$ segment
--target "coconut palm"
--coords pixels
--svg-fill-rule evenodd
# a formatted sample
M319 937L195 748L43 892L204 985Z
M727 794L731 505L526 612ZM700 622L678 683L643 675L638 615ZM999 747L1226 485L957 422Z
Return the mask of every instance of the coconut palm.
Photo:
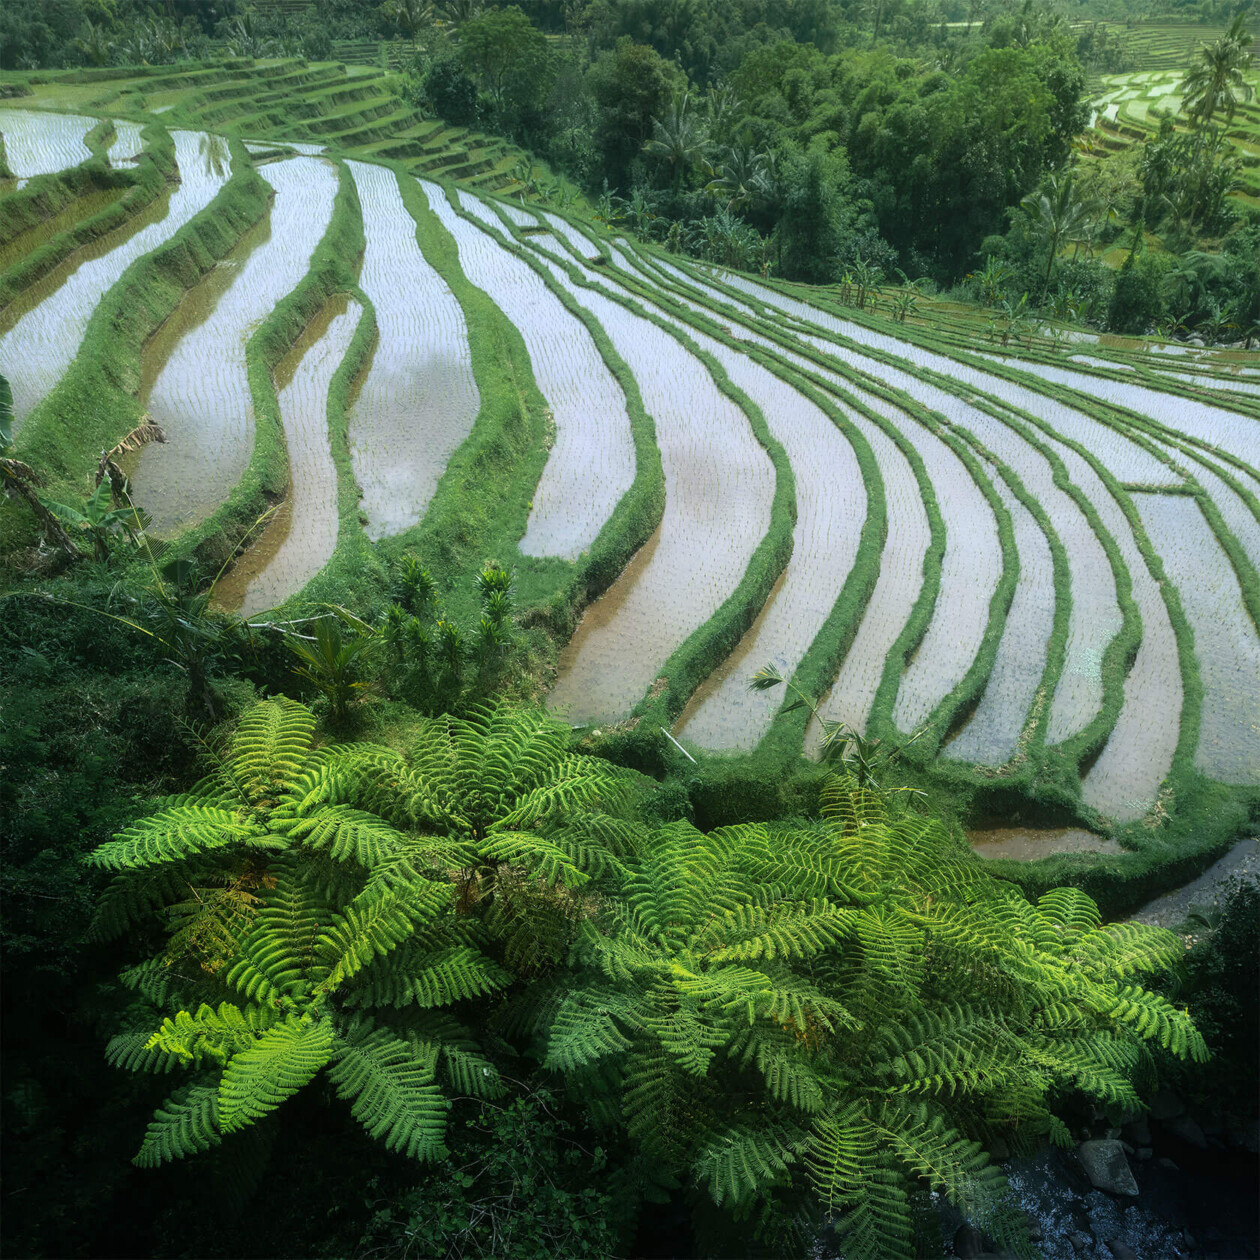
M728 212L740 210L756 197L770 192L771 178L770 160L765 153L757 151L753 145L746 142L737 142L726 149L720 164L704 190L725 201Z
M653 119L653 138L647 142L646 150L663 157L672 168L675 189L679 186L685 173L703 159L708 145L707 133L703 121L691 110L689 93L684 95L672 105L664 120Z
M1046 191L1028 195L1020 203L1034 233L1048 249L1048 261L1043 283L1043 295L1047 292L1060 249L1067 244L1085 239L1096 213L1094 205L1080 196L1074 184L1073 177L1069 174L1062 176L1050 176Z
M1201 48L1198 61L1191 67L1181 85L1187 116L1198 127L1208 126L1217 112L1223 113L1227 122L1231 120L1239 102L1250 99L1253 90L1244 77L1251 61L1250 47L1254 37L1245 29L1243 13L1238 13L1223 36L1212 44Z
M383 12L410 41L413 49L417 48L420 34L434 25L436 17L434 5L427 0L388 0L382 7Z

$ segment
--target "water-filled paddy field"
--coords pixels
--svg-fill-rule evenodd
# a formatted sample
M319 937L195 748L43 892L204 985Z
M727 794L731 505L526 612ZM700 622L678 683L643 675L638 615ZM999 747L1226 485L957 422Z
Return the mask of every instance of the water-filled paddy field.
M434 157L385 164L294 133L267 139L264 108L239 114L248 148L196 127L179 85L156 82L149 113L118 119L103 152L115 170L139 169L157 119L170 118L171 169L159 196L65 255L0 311L0 371L13 382L20 452L57 449L78 478L100 452L65 428L93 346L112 335L94 315L150 300L141 260L168 258L150 326L106 385L112 404L160 422L168 439L130 457L128 472L158 535L174 546L257 480L262 390L288 473L255 506L274 510L264 531L220 580L215 598L250 615L290 606L341 557L429 544L473 557L486 536L541 612L580 592L554 648L548 703L578 725L671 734L692 751L817 753L818 729L805 712L782 714L783 689L751 693L748 676L772 661L832 718L886 742L917 736L918 755L955 780L1035 792L1052 781L1058 805L1090 828L973 837L988 857L1107 856L1112 825L1159 821L1183 793L1260 787L1260 410L1251 361L1105 345L1005 352L922 319L909 326L837 305L833 294L698 266L517 199L498 200L494 162L454 187L425 174ZM0 108L9 165L23 181L85 163L95 116ZM117 202L116 190L62 201L44 221L0 241L3 271ZM280 308L287 313L282 350L260 368L246 349ZM291 297L315 272L336 277L294 307ZM440 129L428 128L413 143L441 149ZM425 534L435 513L459 536ZM371 130L349 102L347 132Z

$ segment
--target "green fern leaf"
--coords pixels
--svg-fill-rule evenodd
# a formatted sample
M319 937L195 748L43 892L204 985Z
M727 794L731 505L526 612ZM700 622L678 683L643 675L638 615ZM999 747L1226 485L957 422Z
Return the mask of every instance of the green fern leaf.
M134 869L177 861L247 843L274 848L281 844L252 823L228 811L200 805L173 807L144 819L121 832L117 838L98 847L88 858L93 864L104 869Z
M351 1112L373 1138L383 1140L387 1148L420 1160L440 1159L446 1152L443 1142L447 1104L433 1077L438 1047L401 1040L384 1029L374 1029L369 1021L351 1027L337 1044L329 1075L340 1097L351 1102Z
M291 1015L284 1022L272 1026L248 1048L233 1054L228 1061L219 1086L218 1099L220 1127L225 1134L251 1124L280 1105L314 1077L329 1061L333 1048L333 1025L327 1017L308 1021Z
M217 1083L211 1084L192 1084L175 1091L156 1112L146 1131L145 1139L133 1162L137 1167L150 1168L217 1146L222 1139L218 1121Z

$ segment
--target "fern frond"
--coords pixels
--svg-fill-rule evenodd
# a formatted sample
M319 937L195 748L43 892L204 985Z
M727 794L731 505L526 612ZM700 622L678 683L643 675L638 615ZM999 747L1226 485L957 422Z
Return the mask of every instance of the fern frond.
M242 716L235 731L228 763L231 774L253 804L260 804L276 797L293 786L303 771L312 746L315 728L314 715L303 705L284 697L277 697L255 705Z
M166 1018L158 1030L149 1037L145 1049L156 1049L187 1065L199 1064L206 1060L222 1065L233 1055L254 1045L258 1039L275 1021L275 1013L267 1008L254 1006L242 1008L224 1001L217 1009L203 1003L195 1012L179 1011L174 1018Z
M337 861L353 861L366 868L371 868L403 848L408 841L405 835L374 814L346 805L324 805L305 817L274 813L271 822L274 829L305 848L315 852L326 851Z
M367 1021L351 1026L338 1041L328 1075L341 1098L351 1103L351 1112L372 1137L383 1140L388 1149L398 1151L418 1160L438 1159L446 1153L443 1142L447 1104L434 1078L438 1047L405 1041Z
M158 1109L148 1126L142 1146L132 1162L138 1167L151 1168L210 1148L219 1144L222 1138L218 1120L218 1082L209 1084L195 1083L180 1088Z
M1103 1012L1113 1020L1133 1028L1142 1038L1155 1039L1165 1049L1182 1058L1189 1057L1196 1062L1206 1062L1210 1056L1205 1042L1186 1012L1176 1008L1162 996L1142 989L1134 985L1126 985L1116 991L1113 1001Z
M175 865L122 871L114 877L97 902L91 921L90 936L92 940L105 941L114 939L167 905L185 898L189 886L185 871Z
M225 1066L218 1093L220 1129L227 1134L252 1123L280 1105L314 1077L328 1062L332 1054L334 1033L331 1020L325 1017L308 1020L290 1016L283 1022L271 1027L248 1048L233 1054Z
M544 1066L551 1070L568 1071L587 1066L606 1056L626 1052L632 1043L626 1031L632 1033L641 1027L647 1011L641 999L636 1001L635 995L609 987L586 986L572 991L563 999L550 1022Z
M441 883L425 881L418 886L409 882L400 893L384 894L370 885L354 902L332 917L328 927L320 934L317 944L318 952L329 968L326 986L331 989L351 978L377 957L388 953L413 935L419 923L433 920L451 905L451 886Z
M134 869L178 861L238 845L250 844L262 848L281 848L283 843L239 815L226 810L200 805L174 806L150 816L123 830L115 839L100 846L89 855L89 861L97 867L117 870Z
M130 1071L169 1073L179 1067L187 1066L189 1061L169 1053L157 1046L151 1046L152 1032L148 1027L142 1030L136 1029L117 1034L106 1044L105 1056L110 1065Z
M787 1183L802 1137L801 1133L784 1125L751 1120L731 1125L708 1140L698 1152L694 1167L698 1179L707 1183L710 1196L716 1204L737 1206L767 1195L776 1186Z
M1094 978L1124 979L1134 975L1166 972L1179 966L1185 955L1185 946L1181 938L1171 931L1151 925L1132 922L1119 922L1110 924L1084 937L1076 946L1075 955L1081 966Z
M452 946L444 949L428 950L407 947L366 972L361 983L345 994L347 1003L354 1006L437 1007L485 996L511 983L512 975L472 946Z

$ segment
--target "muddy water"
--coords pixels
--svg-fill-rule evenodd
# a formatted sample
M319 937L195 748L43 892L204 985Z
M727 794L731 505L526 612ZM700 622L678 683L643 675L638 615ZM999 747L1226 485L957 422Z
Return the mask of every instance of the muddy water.
M383 167L352 161L347 164L354 177L362 206L366 241L360 283L375 307L378 339L365 377L349 416L349 436L354 475L361 488L368 535L376 540L415 526L424 514L450 457L470 433L481 403L473 375L462 309L450 289L422 255L416 237L416 224L404 206L394 173Z
M99 301L133 261L158 247L211 201L229 175L219 162L208 162L203 134L178 130L172 133L181 183L147 210L137 220L77 254L10 305L0 319L0 370L8 377L13 389L15 413L19 424L39 400L57 384L77 354L87 325Z
M635 471L635 454L624 393L602 358L589 332L562 304L533 270L453 211L440 187L421 180L430 205L457 242L461 264L468 278L486 292L523 335L536 383L551 409L555 430L554 444L538 485L520 548L524 554L575 559L589 547L633 481ZM461 190L461 205L499 235L501 225L491 209Z
M1254 467L1260 447L1260 421L1226 409L1128 382L1099 378L1044 364L1021 364L1025 369L1041 377L1144 415L1166 426L1173 431L1219 447ZM1253 493L1260 486L1260 473L1251 477Z
M1012 517L1021 575L988 681L978 707L960 731L942 750L942 756L993 766L1006 764L1016 753L1019 737L1027 723L1045 666L1048 641L1053 628L1055 605L1053 562L1048 541L1031 512L1014 495L992 467L988 472Z
M216 601L247 616L275 607L296 593L330 561L336 546L338 529L337 474L329 446L327 399L329 382L344 358L364 309L344 294L334 298L310 324L274 373L289 456L290 486L284 504L255 546L242 556L215 589Z
M1033 861L1056 855L1082 853L1118 854L1124 851L1117 842L1090 831L1078 828L1016 828L969 830L966 835L974 851L982 858Z
M245 360L246 342L279 300L299 283L329 222L337 186L336 169L325 160L299 157L265 167L259 174L276 190L269 215L206 279L189 293L143 354L141 399L152 418L166 429L167 443L149 445L136 455L132 473L135 501L152 515L154 533L168 537L205 519L228 495L246 469L253 449L254 421Z
M673 649L713 614L735 589L769 523L774 490L774 468L740 408L719 391L706 370L674 337L601 294L573 284L552 264L553 274L600 322L637 380L647 412L654 417L666 486L666 504L662 524L653 539L588 613L561 657L558 682L547 703L575 721L616 719L628 713L650 688ZM586 273L595 283L603 283L594 272Z
M711 749L753 748L762 739L784 698L780 692L751 692L748 677L772 659L789 675L794 672L831 612L852 567L868 509L860 467L850 443L827 414L786 382L742 353L662 312L664 316L721 365L732 381L759 407L772 434L783 446L794 475L797 505L792 556L754 623L733 652L699 688L675 725L675 734ZM634 262L622 248L612 245L613 275L634 273Z
M1176 586L1195 637L1195 650L1204 691L1196 765L1206 776L1234 784L1260 784L1260 641L1248 615L1234 571L1194 498L1141 493L1133 497L1155 551L1162 559L1167 578Z
M96 119L84 116L46 113L31 110L0 107L0 132L4 137L6 158L20 189L31 176L59 171L80 164L92 156L85 142L86 135L96 124Z
M115 138L107 150L108 162L115 168L125 168L134 165L134 161L143 150L143 138L141 125L127 120L114 119Z
M1036 391L930 351L839 318L794 299L787 298L742 277L726 275L726 282L797 318L861 344L905 357L915 367L928 368L1026 411L1069 438L1084 443L1120 480L1162 485L1176 482L1178 478L1156 459L1124 435L1085 414Z
M0 271L4 271L46 244L61 232L73 227L120 199L125 193L125 189L101 189L75 199L56 214L19 233L0 247Z
M841 404L841 409L870 445L884 482L888 531L877 582L853 641L833 685L819 705L824 717L864 731L887 655L908 618L922 587L924 557L930 541L930 530L921 492L910 462L893 440L873 421ZM799 355L785 350L753 330L741 326L734 335L754 342L770 354L839 388L846 385L839 377ZM681 283L697 295L723 301L751 315L750 308L723 295L669 263L653 258L650 268L638 263L644 274L651 276L653 266ZM805 747L816 752L822 735L816 723L811 723ZM682 298L693 309L704 310L700 303ZM636 262L637 256L626 253L620 257Z

